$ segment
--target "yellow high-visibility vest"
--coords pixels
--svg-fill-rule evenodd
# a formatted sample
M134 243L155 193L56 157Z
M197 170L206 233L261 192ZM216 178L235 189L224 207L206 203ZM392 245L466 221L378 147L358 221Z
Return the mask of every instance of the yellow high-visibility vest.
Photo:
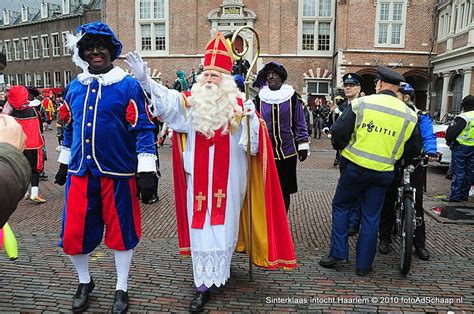
M466 122L466 126L458 136L456 139L461 145L470 146L474 146L474 110L470 110L472 111L465 112L458 115L457 117L464 119Z
M395 97L383 94L378 94L355 99L351 104L352 109L356 116L356 120L354 130L348 145L342 150L342 156L362 167L378 171L393 171L395 162L401 158L404 150L404 144L410 137L416 125L417 119L417 114L401 101Z

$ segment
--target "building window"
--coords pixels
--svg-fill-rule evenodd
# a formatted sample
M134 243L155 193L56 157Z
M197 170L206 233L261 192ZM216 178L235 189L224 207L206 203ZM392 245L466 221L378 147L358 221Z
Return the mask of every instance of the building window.
M44 75L44 87L51 87L51 73L49 72L45 72Z
M39 44L39 40L37 36L31 38L32 45L32 49L33 59L38 59L40 57Z
M62 32L63 48L63 55L68 56L66 55L70 55L70 50L68 46L66 45L67 43L67 34L70 34L70 32Z
M21 9L21 18L22 22L27 22L29 20L28 11L28 6L27 8L24 4Z
M446 38L449 33L450 24L451 18L449 9L439 14L438 34L438 39L442 40Z
M40 8L41 13L41 17L42 19L47 18L48 18L48 3L46 2L42 2L41 5L41 10Z
M329 95L329 82L327 81L308 81L307 84L307 91L308 95Z
M54 86L55 88L60 87L61 87L61 72L54 72Z
M16 83L17 81L17 85L24 85L23 74L17 74L16 76L17 78Z
M64 87L66 87L71 81L71 71L64 71Z
M48 58L49 56L49 36L47 35L41 35L42 51L42 57L44 58Z
M41 87L42 85L42 78L41 73L34 73L34 83L35 87Z
M6 9L4 9L3 12L3 25L5 25L5 26L10 24L10 11Z
M452 94L452 111L456 112L460 112L461 110L461 106L463 91L464 79L462 75L456 75L452 82L452 90L451 88Z
M62 14L69 14L70 12L70 1L68 0L62 0Z
M14 56L15 60L21 60L20 53L20 41L19 39L15 39L13 40Z
M16 75L11 74L7 76L10 78L8 79L9 83L11 86L16 85L15 76Z
M23 56L25 60L29 59L30 57L30 51L29 38L22 38L23 50Z
M33 84L32 78L32 74L30 73L25 73L25 86L32 86Z
M168 18L168 0L138 0L137 15L138 26L137 29L138 35L137 45L141 51L151 51L166 52L168 44L167 28Z
M55 57L60 56L60 47L59 34L57 33L51 35L52 47L52 56Z
M5 40L4 43L5 46L4 49L7 61L12 61L12 57L11 42L10 40Z
M404 46L406 11L406 0L380 0L377 4L377 18L375 32L375 46L405 47Z
M457 24L456 25L456 32L462 31L466 29L469 25L470 23L470 18L469 20L471 9L471 5L470 1L465 0L463 1L459 1L456 5L456 10L455 8Z
M300 0L299 3L299 26L300 31L299 40L299 51L303 53L325 52L330 54L334 35L333 29L334 17L334 8L335 2L330 0Z

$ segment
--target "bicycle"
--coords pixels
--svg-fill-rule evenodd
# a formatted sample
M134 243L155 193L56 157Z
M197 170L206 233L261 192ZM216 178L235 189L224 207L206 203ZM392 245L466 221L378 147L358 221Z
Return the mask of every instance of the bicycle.
M428 166L429 156L421 156L414 159L415 165L407 163L403 160L401 161L400 174L400 181L397 190L397 201L395 207L395 220L394 233L399 237L400 243L400 270L404 277L410 271L412 256L412 249L415 232L416 227L421 225L421 218L416 217L415 204L415 198L416 188L411 187L410 176L415 170L419 166L426 168Z

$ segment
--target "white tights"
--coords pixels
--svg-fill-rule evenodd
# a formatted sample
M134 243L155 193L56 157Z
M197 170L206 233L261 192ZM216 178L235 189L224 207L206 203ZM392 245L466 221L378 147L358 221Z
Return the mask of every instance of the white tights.
M125 251L120 251L114 250L115 264L116 265L117 277L116 290L120 290L127 291L128 285L128 276L133 254L133 249ZM79 278L79 283L89 283L90 281L89 266L88 268L89 260L89 254L80 254L76 255L68 255L73 264L75 268Z

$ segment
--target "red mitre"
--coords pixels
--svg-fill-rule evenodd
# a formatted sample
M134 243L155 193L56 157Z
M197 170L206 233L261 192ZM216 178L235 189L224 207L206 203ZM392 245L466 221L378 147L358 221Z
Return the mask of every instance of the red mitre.
M230 75L233 67L232 50L231 48L222 34L223 33L218 32L215 37L208 44L206 48L204 62L204 70L215 70Z
M24 86L18 85L11 87L9 91L8 92L8 102L12 107L17 109L24 105L28 104L28 92L27 90Z

